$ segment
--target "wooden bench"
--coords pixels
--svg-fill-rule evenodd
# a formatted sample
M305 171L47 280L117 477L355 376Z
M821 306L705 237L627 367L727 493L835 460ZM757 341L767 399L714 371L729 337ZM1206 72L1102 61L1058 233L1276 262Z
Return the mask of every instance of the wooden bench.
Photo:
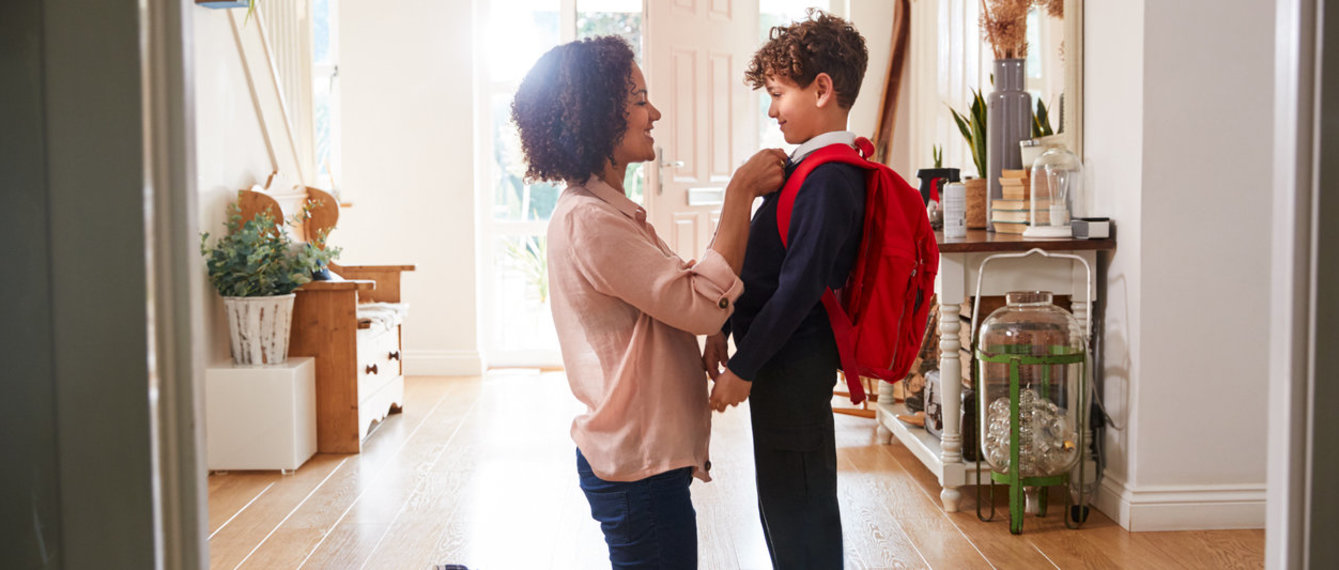
M289 356L312 356L316 358L317 451L332 453L357 453L372 426L390 414L402 411L404 403L402 320L400 281L402 272L415 270L413 265L339 265L331 262L330 270L343 280L313 281L296 290L289 348ZM331 194L319 189L300 186L289 192L242 190L238 198L244 220L267 209L277 221L288 220L305 209L308 214L295 225L284 227L295 241L310 242L336 226L340 205Z

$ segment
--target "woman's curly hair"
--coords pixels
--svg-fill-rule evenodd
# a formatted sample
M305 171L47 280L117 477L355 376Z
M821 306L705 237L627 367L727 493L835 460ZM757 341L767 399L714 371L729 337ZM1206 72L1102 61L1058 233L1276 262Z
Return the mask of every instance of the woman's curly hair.
M746 83L754 89L763 88L768 76L787 79L802 87L808 87L819 73L827 73L832 79L840 108L850 108L858 95L868 62L868 53L864 39L850 23L820 10L809 9L807 18L787 26L779 26L771 28L769 41L755 53L745 74Z
M583 181L591 175L602 171L627 128L626 104L632 88L633 52L625 39L615 36L602 36L559 45L544 54L522 80L511 106L512 118L518 128L522 149L528 165L525 176L528 181Z

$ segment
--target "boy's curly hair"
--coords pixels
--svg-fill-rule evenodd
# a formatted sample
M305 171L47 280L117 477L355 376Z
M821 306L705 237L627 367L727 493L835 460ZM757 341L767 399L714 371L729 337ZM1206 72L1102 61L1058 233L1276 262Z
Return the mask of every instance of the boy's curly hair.
M525 175L526 181L583 181L591 175L602 171L627 128L626 103L633 85L631 77L634 55L626 40L616 36L602 36L559 45L544 54L522 80L511 106L511 116L518 128L523 153L528 165Z
M770 40L755 53L745 74L745 81L754 89L763 88L768 76L787 79L803 87L809 86L819 73L827 73L832 79L840 108L850 108L858 95L868 62L868 53L864 39L850 23L820 10L810 9L805 19L786 26L773 27L770 32Z

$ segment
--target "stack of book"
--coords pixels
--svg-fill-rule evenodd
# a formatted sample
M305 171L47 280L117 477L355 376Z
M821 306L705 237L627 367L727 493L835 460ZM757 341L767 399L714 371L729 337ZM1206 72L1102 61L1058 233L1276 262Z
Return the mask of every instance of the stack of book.
M1020 234L1029 226L1031 200L1001 199L992 201L992 224L996 232ZM1048 223L1049 211L1048 204L1044 202L1038 204L1038 223Z
M1002 192L1002 199L992 201L991 220L994 230L999 233L1022 234L1028 225L1030 204L1029 200L1030 192L1029 170L1010 170L1006 169L1001 172L1000 180Z

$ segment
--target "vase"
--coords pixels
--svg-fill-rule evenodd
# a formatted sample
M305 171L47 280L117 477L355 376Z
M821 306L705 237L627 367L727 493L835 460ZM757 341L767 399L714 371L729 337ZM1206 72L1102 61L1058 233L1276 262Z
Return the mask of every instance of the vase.
M237 365L271 365L286 362L295 293L285 295L250 297L223 297L225 308L227 312L231 343L230 347L233 360Z
M1024 90L1025 70L1025 60L1020 58L994 60L994 89L987 97L987 162L989 193L987 204L987 217L993 218L990 201L1002 198L1002 190L1000 180L1002 169L1018 170L1023 168L1020 152L1019 141L1031 138L1032 102L1030 94Z

